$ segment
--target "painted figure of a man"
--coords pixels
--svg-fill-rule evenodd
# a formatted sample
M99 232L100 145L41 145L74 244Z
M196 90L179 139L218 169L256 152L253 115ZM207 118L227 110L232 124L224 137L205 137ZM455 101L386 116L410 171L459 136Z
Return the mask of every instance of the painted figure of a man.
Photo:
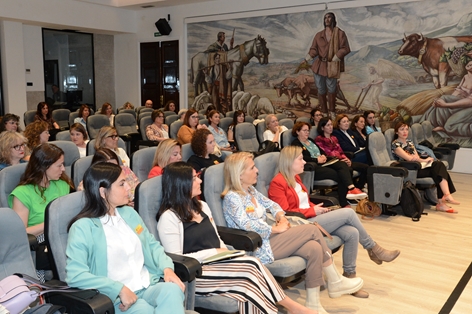
M332 117L336 115L335 110L337 79L341 78L339 73L344 72L344 58L350 51L348 40L345 32L338 28L334 13L329 12L324 15L324 29L316 34L308 53L303 62L308 62L315 58L311 68L314 74L316 84L318 91L318 96L319 104L323 113L328 113ZM327 105L327 99L329 104L329 112Z
M206 52L218 52L227 51L233 48L234 40L234 38L231 38L230 43L230 47L228 50L228 47L225 42L225 33L223 32L218 32L217 37L217 41L212 44L207 48Z
M212 98L212 102L216 107L218 111L224 113L229 110L231 110L231 80L232 76L231 67L232 61L221 63L221 57L219 53L215 53L213 56L214 65L204 70L206 82L209 84L209 91Z

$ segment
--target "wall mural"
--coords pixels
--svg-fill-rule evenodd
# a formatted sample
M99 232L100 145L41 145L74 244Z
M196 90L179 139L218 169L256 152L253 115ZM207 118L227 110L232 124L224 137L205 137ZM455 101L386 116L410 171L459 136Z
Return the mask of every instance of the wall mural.
M419 2L363 7L330 11L339 31L333 28L329 35L338 39L335 44L328 47L317 46L313 37L334 21L326 21L326 11L318 11L205 22L187 24L188 44L188 94L189 104L201 110L213 102L222 112L240 109L255 117L260 113L282 112L291 117L308 116L312 108L319 107L328 112L345 113L352 117L366 110L374 110L378 113L382 128L392 127L400 117L407 121L430 121L434 129L434 137L441 142L457 142L463 147L472 147L472 10L467 0L431 0L427 2ZM307 54L316 55L316 50L328 59L318 58L306 63ZM345 55L343 62L325 62L332 58ZM313 70L317 72L320 82L315 82ZM336 72L340 75L338 81L326 78L336 77ZM332 64L341 66L333 69Z

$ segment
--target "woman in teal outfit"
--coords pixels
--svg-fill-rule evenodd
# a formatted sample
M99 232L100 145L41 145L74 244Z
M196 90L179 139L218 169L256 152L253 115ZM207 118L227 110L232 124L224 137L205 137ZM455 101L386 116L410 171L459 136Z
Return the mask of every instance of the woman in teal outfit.
M169 314L184 313L184 286L173 270L173 262L165 253L161 245L147 229L141 218L132 207L122 205L128 203L128 194L130 187L126 181L126 175L119 166L111 163L97 163L87 170L84 176L84 187L85 205L81 212L69 222L69 234L66 252L67 257L66 274L66 281L70 286L85 289L97 289L111 299L114 304L115 312Z

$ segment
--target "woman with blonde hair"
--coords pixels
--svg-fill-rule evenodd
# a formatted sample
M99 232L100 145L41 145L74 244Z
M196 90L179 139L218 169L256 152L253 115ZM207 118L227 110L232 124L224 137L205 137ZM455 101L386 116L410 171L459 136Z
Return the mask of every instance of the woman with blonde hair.
M107 116L109 120L110 124L110 126L114 126L114 119L115 115L113 113L113 109L111 104L107 102L105 102L102 106L100 112L100 114L103 114Z
M5 131L0 134L0 170L1 170L9 166L26 162L23 158L25 157L26 147L27 140L21 133L13 131Z
M181 147L180 143L173 139L167 139L161 142L160 142L157 148L155 153L153 162L153 166L148 176L148 179L153 177L162 175L163 171L163 168L172 163L177 162L182 160L181 151Z
M257 232L262 238L262 246L255 251L255 255L265 264L271 263L275 260L293 256L299 256L305 259L307 263L305 284L307 293L306 306L311 309L317 310L321 313L326 313L320 302L320 286L324 285L323 274L327 277L328 295L333 298L339 297L344 294L350 294L360 290L364 281L360 278L348 278L341 276L337 270L331 257L331 252L317 226L309 224L292 227L285 216L284 210L276 203L266 197L256 190L253 185L257 182L258 171L254 163L253 154L246 152L240 152L230 155L225 159L224 170L225 187L222 193L224 217L229 227ZM276 224L270 226L266 221L268 209L275 219Z
M284 126L279 126L279 122L277 117L273 114L268 114L265 118L265 122L267 130L263 133L263 139L264 141L268 140L273 142L277 142L280 146L280 134L288 129Z
M95 142L94 147L96 151L102 148L107 148L113 150L121 160L123 165L130 167L130 160L125 150L120 147L118 147L118 143L119 137L117 133L116 128L111 126L103 126L98 133Z
M272 179L268 192L269 198L279 204L281 208L285 211L297 212L301 213L310 221L318 223L328 232L338 236L344 241L343 256L343 262L344 276L351 278L356 277L356 262L358 246L359 242L366 249L371 260L380 265L383 262L391 262L400 254L399 250L392 251L386 250L381 247L370 237L364 228L357 215L351 208L343 208L332 211L330 209L322 207L322 204L316 205L310 201L308 190L303 184L299 176L304 170L303 149L298 146L287 146L282 149L279 159L279 173ZM368 297L368 293L361 290L355 293L354 296L359 297Z

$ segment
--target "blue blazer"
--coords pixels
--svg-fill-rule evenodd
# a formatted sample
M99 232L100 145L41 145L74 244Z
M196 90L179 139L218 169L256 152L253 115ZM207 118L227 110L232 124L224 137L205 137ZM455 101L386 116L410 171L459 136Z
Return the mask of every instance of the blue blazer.
M333 131L333 135L336 136L337 139L343 151L348 152L354 152L358 151L361 147L356 141L352 131L349 128L347 131L348 133L354 141L355 145L354 146L352 142L351 141L343 132L338 129L334 129Z

